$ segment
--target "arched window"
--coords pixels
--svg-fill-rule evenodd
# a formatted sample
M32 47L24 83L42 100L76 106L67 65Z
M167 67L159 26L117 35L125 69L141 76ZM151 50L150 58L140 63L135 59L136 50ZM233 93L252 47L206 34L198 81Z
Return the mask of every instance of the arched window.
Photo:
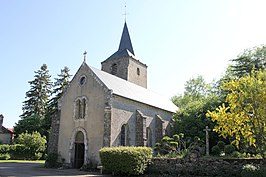
M79 99L77 99L75 103L75 118L78 119L80 118L80 111L81 107L80 109L81 103Z
M146 135L147 143L147 147L152 147L152 132L150 127L147 127L146 130Z
M123 126L122 124L121 130L120 145L122 146L126 146L127 144L127 134L126 130L127 130L126 124L124 124Z
M77 98L75 102L75 110L74 115L75 119L85 119L86 115L87 100L84 96L83 98Z
M117 64L113 64L111 68L111 74L116 75L117 73Z
M78 99L78 117L79 119L82 118L82 105L81 100Z
M86 100L84 97L82 100L82 117L84 120L86 113Z

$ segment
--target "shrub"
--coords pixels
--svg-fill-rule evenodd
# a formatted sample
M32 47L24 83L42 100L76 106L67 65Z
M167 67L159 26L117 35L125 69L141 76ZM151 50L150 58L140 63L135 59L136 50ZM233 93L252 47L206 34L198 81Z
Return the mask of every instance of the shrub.
M221 151L224 151L225 146L225 142L221 141L218 141L217 145L218 145Z
M212 147L212 154L218 156L220 155L221 151L221 150L218 145L216 145Z
M7 153L2 153L4 154L0 153L0 160L6 160L10 159L10 155Z
M235 152L232 152L231 156L235 158L239 158L241 155L241 153L237 151L233 151Z
M13 144L15 145L11 145L10 148L10 154L12 159L28 159L28 151L26 147L24 146L26 145L18 144Z
M19 135L16 141L17 144L20 144L25 146L25 150L24 148L20 150L23 150L25 154L24 158L27 159L32 160L36 160L41 158L44 151L46 147L46 141L45 137L42 137L39 132L34 132L31 134L30 134L26 132L26 133L19 134Z
M1 144L0 147L0 154L8 153L10 149L10 145L6 144Z
M229 144L230 145L226 145L224 149L225 154L227 155L231 155L236 149L233 145Z
M113 173L117 175L138 175L143 174L151 160L152 156L152 149L147 147L114 147L112 148L103 148L99 150L100 154L101 162L105 171L109 173Z
M252 164L247 164L243 166L241 174L241 177L265 177L266 175L266 168L264 167L256 166Z

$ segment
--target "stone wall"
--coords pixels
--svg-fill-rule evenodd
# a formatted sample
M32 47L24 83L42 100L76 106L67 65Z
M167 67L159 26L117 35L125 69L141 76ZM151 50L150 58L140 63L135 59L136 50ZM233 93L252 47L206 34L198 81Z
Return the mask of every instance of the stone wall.
M146 119L148 119L144 116L143 115L138 109L136 112L136 128L135 133L136 135L135 142L136 140L135 145L138 146L145 146L146 144Z
M58 151L58 140L59 134L60 118L60 111L52 115L51 122L51 131L49 136L48 149L48 153L57 153Z
M260 164L264 166L266 166L266 161L261 159L225 159L221 160L213 159L206 159L202 158L196 159L190 160L192 159L171 159L153 158L148 170L149 174L154 174L150 176L155 176L155 174L166 174L174 176L184 175L207 176L240 176L240 173L243 165L248 164Z

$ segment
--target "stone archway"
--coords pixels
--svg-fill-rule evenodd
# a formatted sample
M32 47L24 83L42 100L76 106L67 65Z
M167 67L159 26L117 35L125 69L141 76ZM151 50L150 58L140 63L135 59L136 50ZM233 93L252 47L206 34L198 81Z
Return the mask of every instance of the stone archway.
M88 146L87 135L86 130L80 127L78 128L76 128L72 133L72 135L70 145L69 155L70 159L69 163L71 163L73 168L79 168L85 163L88 161Z

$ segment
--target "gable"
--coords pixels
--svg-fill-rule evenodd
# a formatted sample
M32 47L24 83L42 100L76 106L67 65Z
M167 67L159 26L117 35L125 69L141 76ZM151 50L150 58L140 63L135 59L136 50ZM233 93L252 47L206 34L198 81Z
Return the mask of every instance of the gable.
M66 97L71 97L71 100L75 99L77 96L81 96L85 94L87 94L88 91L93 90L93 89L98 91L102 90L101 94L102 93L105 92L105 93L109 91L109 90L104 84L93 72L88 66L84 61L70 82L69 85L65 91L60 99L59 104L59 108L60 108L63 101Z

